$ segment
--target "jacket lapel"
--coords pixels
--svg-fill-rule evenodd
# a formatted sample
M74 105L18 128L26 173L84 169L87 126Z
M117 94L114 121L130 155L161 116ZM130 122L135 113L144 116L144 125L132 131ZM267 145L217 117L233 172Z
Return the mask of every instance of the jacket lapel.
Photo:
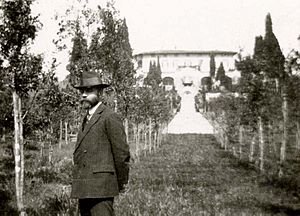
M83 124L83 122L85 117L84 116L81 120L82 123L81 124L78 131L77 138L76 147L79 139L80 140L82 136L83 132L82 130Z
M79 129L78 137L74 152L75 152L80 145L83 139L88 133L92 127L98 120L101 116L101 114L106 107L104 106L106 105L101 104L97 109L94 114L93 114L91 118L85 126L83 132L82 129L82 124Z

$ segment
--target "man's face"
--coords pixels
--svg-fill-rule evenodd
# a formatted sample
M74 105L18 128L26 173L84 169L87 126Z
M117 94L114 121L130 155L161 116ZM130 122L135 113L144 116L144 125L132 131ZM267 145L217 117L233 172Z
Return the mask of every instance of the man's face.
M87 88L83 88L79 91L81 92L81 97L80 101L84 109L89 109L96 105L100 100L100 93L103 91L95 87L85 87Z

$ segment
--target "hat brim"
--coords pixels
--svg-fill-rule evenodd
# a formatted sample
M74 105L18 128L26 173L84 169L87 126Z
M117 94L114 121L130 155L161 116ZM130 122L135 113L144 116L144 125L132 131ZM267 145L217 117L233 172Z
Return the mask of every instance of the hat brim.
M98 84L94 85L85 85L73 86L74 88L79 89L87 88L91 87L106 88L110 86L109 84Z

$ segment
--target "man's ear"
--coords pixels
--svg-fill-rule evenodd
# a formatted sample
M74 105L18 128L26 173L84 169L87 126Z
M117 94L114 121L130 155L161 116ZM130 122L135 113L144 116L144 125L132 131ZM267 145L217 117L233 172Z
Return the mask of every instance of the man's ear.
M98 91L99 95L103 95L104 90L105 89L102 88L98 89Z
M103 88L100 88L96 91L98 91L98 97L102 99L103 95Z

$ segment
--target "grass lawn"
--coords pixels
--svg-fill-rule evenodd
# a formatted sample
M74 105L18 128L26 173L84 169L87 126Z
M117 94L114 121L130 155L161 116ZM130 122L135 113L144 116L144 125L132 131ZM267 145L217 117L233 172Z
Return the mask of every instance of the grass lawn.
M126 192L115 198L115 208L117 216L135 215L140 216L160 216L227 215L300 215L298 191L287 181L285 185L277 183L264 176L247 164L239 161L220 148L212 135L168 135L158 151L154 153L141 156L140 160L131 164L130 179ZM73 215L76 210L76 200L69 198L72 164L72 154L74 147L74 143L59 149L54 145L51 165L46 163L48 157L40 158L41 152L32 145L25 148L26 167L25 178L25 201L28 215ZM10 213L5 215L15 215L15 210L13 171L13 158L6 146L1 144L0 171L0 178L1 182L0 195L0 209Z
M130 181L127 191L116 199L115 207L117 215L189 215L300 215L300 211L293 207L299 203L299 197L295 196L290 191L270 185L258 172L245 164L238 161L227 153L220 149L213 136L207 135L186 134L184 135L168 135L167 142L163 144L161 148L158 152L148 156L142 157L140 161L132 164L130 175Z

